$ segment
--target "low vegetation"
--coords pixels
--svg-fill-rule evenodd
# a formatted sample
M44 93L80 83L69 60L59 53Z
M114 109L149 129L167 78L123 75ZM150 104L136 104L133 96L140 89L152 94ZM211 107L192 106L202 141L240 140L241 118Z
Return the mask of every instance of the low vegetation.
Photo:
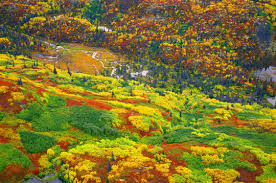
M265 182L275 179L275 173L272 169L275 165L275 109L265 108L255 103L251 105L242 105L238 103L229 103L210 98L198 90L191 88L187 88L180 94L151 87L135 81L130 81L108 77L74 73L70 76L66 71L56 68L57 75L53 72L55 68L51 65L43 66L40 62L32 69L32 59L25 58L26 68L22 68L24 63L22 57L18 57L15 65L2 70L0 77L0 82L8 88L6 94L8 98L4 102L6 107L2 109L1 130L6 133L1 133L0 138L2 144L21 154L20 160L6 159L2 170L8 165L17 163L25 166L27 170L25 175L34 174L44 175L57 170L61 179L68 182L99 182L106 181L115 182L123 178L128 182L140 181L191 182L213 182L225 180L226 182L241 181L256 181ZM29 75L24 74L31 69L40 80L36 81ZM5 59L11 56L1 55L2 60L12 62ZM18 78L22 80L22 85L17 85ZM136 171L140 169L143 173L137 175ZM11 95L15 92L21 94ZM59 85L63 87L54 87Z
M0 5L0 182L7 183L21 182L33 177L41 178L47 175L54 174L50 179L58 178L67 183L135 182L202 183L276 183L276 108L265 99L276 96L276 85L273 79L256 77L256 71L264 68L265 76L271 71L275 55L273 48L275 44L275 0L254 1L242 0L95 0L1 0Z

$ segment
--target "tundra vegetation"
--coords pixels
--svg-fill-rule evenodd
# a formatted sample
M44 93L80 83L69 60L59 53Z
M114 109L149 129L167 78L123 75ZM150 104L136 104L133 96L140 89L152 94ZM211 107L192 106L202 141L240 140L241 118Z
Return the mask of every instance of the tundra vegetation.
M262 80L254 75L255 70L273 65L275 42L275 1L224 0L220 1L204 0L200 1L190 0L134 0L130 1L96 0L2 0L0 4L0 161L0 182L21 182L33 177L41 178L53 173L64 182L80 183L101 182L154 182L187 183L191 182L216 183L250 182L271 183L276 182L276 109L264 99L275 95L276 87L274 80ZM59 67L56 62L33 59L34 52L58 58L61 51L54 52L50 43L54 43L57 50L63 50L63 56L73 57L80 64L87 58L82 55L92 53L96 48L98 56L89 55L94 59L100 57L110 64L108 68L104 63L100 73L95 72L91 73L80 68L76 71L71 61L66 63L65 67ZM132 77L133 73L147 70L149 74ZM101 59L93 61L98 65L102 65ZM106 31L102 26L108 27L111 31ZM110 50L116 53L110 55Z

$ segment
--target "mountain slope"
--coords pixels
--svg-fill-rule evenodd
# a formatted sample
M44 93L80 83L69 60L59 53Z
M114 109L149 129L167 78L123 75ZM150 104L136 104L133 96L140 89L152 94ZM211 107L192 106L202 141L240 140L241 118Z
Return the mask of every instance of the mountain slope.
M36 174L40 176L53 172L57 173L61 179L71 182L116 182L120 181L131 182L210 182L217 180L231 182L235 180L254 182L258 181L269 182L275 179L275 148L276 136L275 109L264 108L256 104L252 105L231 104L210 98L195 89L187 88L180 94L160 89L153 88L135 81L127 81L108 77L74 73L70 76L67 72L22 56L14 57L7 55L1 55L0 59L1 105L1 144L11 144L10 151L20 150L25 158L21 159L15 167L13 158L0 166L4 168L1 173L1 181L8 181L12 182L21 180L27 175ZM10 172L18 172L16 176ZM32 162L27 163L28 159Z

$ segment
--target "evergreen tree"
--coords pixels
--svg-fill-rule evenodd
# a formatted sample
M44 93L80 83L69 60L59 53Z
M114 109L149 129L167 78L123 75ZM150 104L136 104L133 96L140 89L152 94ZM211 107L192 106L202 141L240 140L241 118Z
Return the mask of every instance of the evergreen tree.
M108 173L109 172L112 170L110 162L108 162L107 169Z
M103 14L105 11L103 7L102 6L102 0L90 0L89 3L89 5L85 7L84 12L84 17L90 21L92 23L96 23L97 26L96 31L98 31L98 27L99 23L101 20L103 16Z
M56 74L57 74L57 71L55 65L54 68L53 73Z

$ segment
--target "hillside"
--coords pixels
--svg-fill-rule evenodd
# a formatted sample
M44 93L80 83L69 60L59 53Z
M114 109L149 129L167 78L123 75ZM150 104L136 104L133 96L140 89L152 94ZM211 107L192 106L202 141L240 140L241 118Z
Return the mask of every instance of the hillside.
M59 172L60 177L73 182L103 182L108 180L115 183L121 179L127 182L194 181L229 180L228 182L235 180L253 182L257 181L266 182L275 179L275 147L276 113L275 109L264 108L256 104L250 105L231 104L212 99L195 89L185 89L181 95L161 89L156 89L138 82L112 78L108 77L74 73L70 76L67 72L21 56L15 58L9 55L1 55L1 127L1 159L6 158L1 164L1 181L19 181L27 175L34 174L40 176L52 172ZM15 159L11 154L18 154Z
M5 0L0 2L0 183L33 182L96 183L104 182L121 183L167 182L172 183L272 183L276 182L276 111L274 98L276 93L275 72L275 1L224 0L220 1L176 0L108 0L104 1L96 0Z

